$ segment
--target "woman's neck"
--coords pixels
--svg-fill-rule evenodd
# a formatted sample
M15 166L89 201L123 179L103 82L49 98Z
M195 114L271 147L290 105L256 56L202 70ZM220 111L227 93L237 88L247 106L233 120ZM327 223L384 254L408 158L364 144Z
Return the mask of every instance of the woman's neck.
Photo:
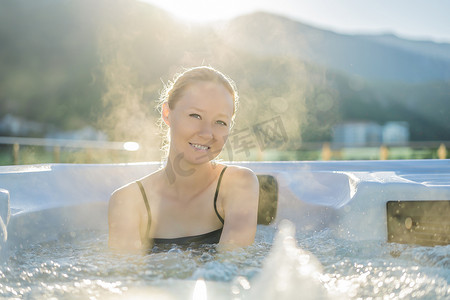
M205 183L209 183L214 177L216 165L212 162L208 162L203 164L189 164L182 160L171 160L170 156L164 169L168 184L171 187L182 191L186 189L197 189L200 187L205 185Z

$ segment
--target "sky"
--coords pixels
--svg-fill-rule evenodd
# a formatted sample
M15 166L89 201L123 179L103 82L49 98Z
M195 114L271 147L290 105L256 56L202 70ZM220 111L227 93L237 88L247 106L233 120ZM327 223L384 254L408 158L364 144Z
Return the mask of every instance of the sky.
M257 11L265 11L285 16L319 28L331 30L336 32L349 34L366 33L372 34L381 33L392 33L404 38L416 40L427 40L450 43L450 0L229 0L225 1L207 0L140 0L158 6L185 20L196 22L206 22L230 19L237 16Z

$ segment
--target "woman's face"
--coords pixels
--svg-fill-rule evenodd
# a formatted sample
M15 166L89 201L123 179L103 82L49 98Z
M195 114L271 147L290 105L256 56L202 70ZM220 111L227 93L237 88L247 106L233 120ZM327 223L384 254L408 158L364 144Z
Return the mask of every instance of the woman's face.
M170 143L170 155L181 156L183 160L192 164L199 164L207 162L218 156L223 148L228 136L232 119L234 107L233 97L223 85L211 82L199 82L189 86L175 104L172 110L166 104L163 110L163 118L170 127L171 142ZM173 160L178 157L172 157Z

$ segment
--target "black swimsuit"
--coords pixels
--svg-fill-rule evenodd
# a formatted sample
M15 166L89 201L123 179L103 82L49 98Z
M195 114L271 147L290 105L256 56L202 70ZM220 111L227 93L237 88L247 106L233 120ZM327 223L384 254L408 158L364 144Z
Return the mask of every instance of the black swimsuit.
M153 238L153 244L157 246L160 245L169 245L173 244L180 245L189 245L193 244L197 245L204 244L215 244L219 242L223 228L221 228L208 233L198 235L182 237L174 238ZM147 211L148 215L148 222L145 237L148 237L151 223L151 216L150 209L146 194L142 184L140 181L136 181L141 191ZM225 166L222 170L219 177L215 193L214 200L214 206L215 212L220 221L224 224L224 220L217 211L217 207L216 203L223 174L227 166ZM147 244L149 242L143 241Z

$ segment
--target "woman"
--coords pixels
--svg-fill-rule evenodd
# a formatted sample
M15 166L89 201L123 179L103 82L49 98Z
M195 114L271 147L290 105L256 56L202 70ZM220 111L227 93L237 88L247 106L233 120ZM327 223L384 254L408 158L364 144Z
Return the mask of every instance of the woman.
M125 251L146 251L154 245L167 244L178 244L182 245L218 243L220 249L234 249L252 244L256 233L259 184L256 176L250 169L236 166L227 166L212 161L223 149L233 121L238 99L237 93L231 80L218 71L210 67L196 67L188 70L181 74L166 89L161 98L161 115L163 123L169 127L169 135L167 163L165 167L135 182L129 184L115 191L111 197L109 207L109 246L114 249Z

